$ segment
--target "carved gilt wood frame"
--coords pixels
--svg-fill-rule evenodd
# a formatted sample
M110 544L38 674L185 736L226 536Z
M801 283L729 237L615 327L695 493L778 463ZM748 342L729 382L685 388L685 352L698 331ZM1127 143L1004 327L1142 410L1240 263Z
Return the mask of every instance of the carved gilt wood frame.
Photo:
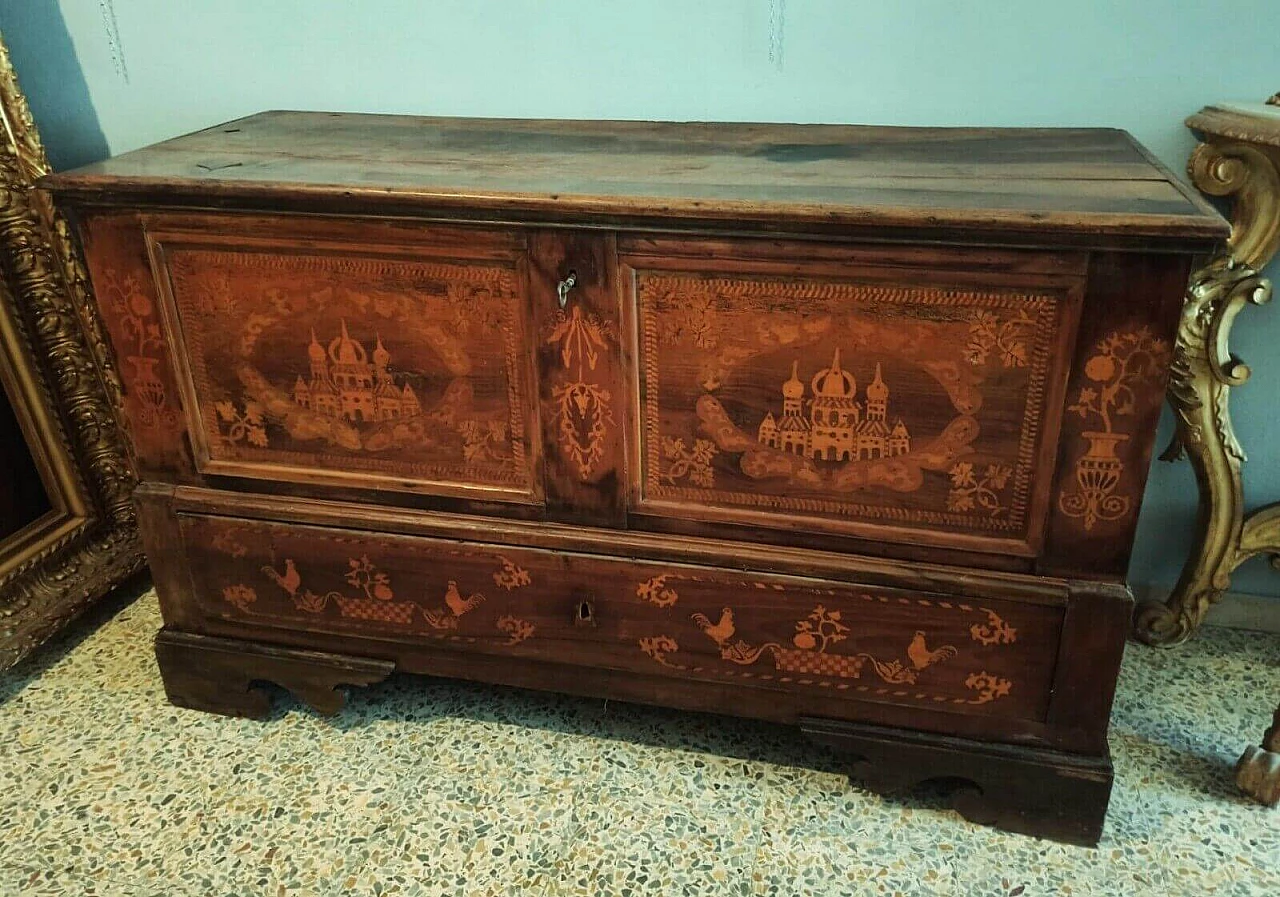
M51 170L4 44L0 44L0 223L0 382L9 397L51 504L51 510L0 542L0 670L14 665L113 586L144 566L131 497L136 480L116 413L120 387L93 302L85 268L67 224L33 183Z

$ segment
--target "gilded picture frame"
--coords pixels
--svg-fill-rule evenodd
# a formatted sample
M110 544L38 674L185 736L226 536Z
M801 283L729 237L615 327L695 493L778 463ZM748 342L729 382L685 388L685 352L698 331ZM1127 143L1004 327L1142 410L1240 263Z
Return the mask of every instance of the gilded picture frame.
M85 268L66 222L34 183L51 169L5 46L0 42L0 213L0 381L10 401L50 502L50 510L0 541L0 670L13 666L117 584L144 566L131 495L136 481L118 416L120 386L97 314Z

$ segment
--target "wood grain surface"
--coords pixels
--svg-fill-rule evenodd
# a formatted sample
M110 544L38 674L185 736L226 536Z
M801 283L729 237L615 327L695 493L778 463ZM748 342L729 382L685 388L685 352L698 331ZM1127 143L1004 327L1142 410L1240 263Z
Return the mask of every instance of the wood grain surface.
M553 217L561 222L594 217L672 219L745 226L752 222L827 227L914 227L998 231L1033 226L1042 234L1074 232L1078 237L1135 236L1166 246L1208 245L1226 235L1226 224L1210 207L1158 165L1123 131L1102 129L955 129L773 124L542 121L272 111L237 120L43 180L42 186L83 198L168 204L196 202L264 207L318 204L341 209L391 207Z

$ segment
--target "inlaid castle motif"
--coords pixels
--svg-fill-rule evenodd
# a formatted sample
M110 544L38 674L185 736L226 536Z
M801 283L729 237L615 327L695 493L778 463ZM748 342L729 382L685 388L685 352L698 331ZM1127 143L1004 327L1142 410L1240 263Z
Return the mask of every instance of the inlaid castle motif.
M888 424L889 389L882 379L880 364L876 365L874 379L867 387L865 405L856 399L857 385L852 374L841 367L838 347L830 366L819 371L812 380L813 399L805 399L805 384L798 378L798 361L793 362L791 378L782 385L783 405L781 417L776 420L772 412L767 413L758 430L758 441L771 448L818 460L875 460L900 456L910 452L910 433L900 417L892 426Z
M310 379L297 378L293 394L295 403L316 413L353 422L378 422L421 415L423 407L409 384L398 386L388 369L390 355L378 336L371 363L363 344L349 336L346 321L342 320L340 335L330 342L327 349L318 341L313 328L309 347Z

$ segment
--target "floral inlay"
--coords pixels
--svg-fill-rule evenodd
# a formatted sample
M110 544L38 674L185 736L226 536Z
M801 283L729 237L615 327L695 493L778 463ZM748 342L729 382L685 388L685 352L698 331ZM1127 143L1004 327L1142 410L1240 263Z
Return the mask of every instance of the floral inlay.
M463 456L465 461L469 463L485 461L507 461L508 429L505 422L495 419L481 421L469 419L458 422L457 429L463 440Z
M1009 644L1016 641L1017 631L992 610L985 609L988 616L986 624L976 623L969 628L972 639L984 645Z
M227 442L234 445L243 442L259 447L267 447L268 439L264 424L264 412L262 406L251 400L243 403L243 410L238 410L233 401L219 401L214 404L214 410L220 424L219 431Z
M508 638L504 645L513 646L531 637L535 631L535 626L530 622L507 614L498 619L496 625L499 630L507 634Z
M796 633L791 641L799 649L825 651L829 646L846 639L849 627L841 622L841 611L829 611L822 605L817 605L806 620L799 621L796 625Z
M445 287L453 330L460 335L469 334L472 330L483 331L494 331L502 326L501 306L493 302L494 290L487 286L451 280Z
M714 349L719 343L719 327L717 323L716 296L710 292L700 292L691 294L667 292L658 299L656 304L663 310L661 321L661 341L665 344L677 344L688 338L699 349Z
M503 556L501 560L501 568L491 575L496 585L507 591L526 586L531 585L531 578L528 571Z
M255 590L251 587L243 584L225 586L222 593L224 600L236 607L242 612L246 612L251 604L255 603L258 597Z
M965 686L979 693L972 703L978 704L987 703L1008 694L1012 685L1010 681L993 675L984 671L970 674L965 681Z
M109 271L104 273L98 291L99 301L107 315L118 322L116 348L132 368L129 384L138 403L138 413L133 423L143 429L172 426L177 420L177 410L169 406L166 387L157 369L163 359L164 341L154 302L136 278L129 276L122 278Z
M367 597L383 600L390 600L393 596L388 575L375 567L366 554L357 559L349 559L349 568L345 577L348 583L362 590Z
M952 486L947 497L948 510L955 512L980 509L995 517L1006 513L1008 509L1002 502L1000 493L1005 489L1013 472L1010 466L999 464L988 464L984 471L977 471L971 462L958 462L949 471Z
M211 547L215 550L235 558L240 558L246 556L249 549L233 535L230 531L222 529L216 529L211 539Z
M714 471L710 463L719 450L712 441L700 438L695 439L691 448L687 446L682 438L663 437L662 446L667 465L661 475L663 479L672 484L687 477L693 484L709 488L714 486Z
M675 588L666 585L671 574L662 574L654 577L637 585L636 594L642 600L659 607L668 607L673 605L678 601L679 595Z
M990 310L976 309L971 314L966 352L967 361L976 366L985 365L993 354L1004 368L1025 367L1029 360L1027 343L1034 330L1035 320L1024 310L1019 310L1014 317L1003 320Z
M678 649L678 644L674 639L668 636L658 636L654 637L647 637L639 639L639 648L647 655L651 657L659 663L666 664L668 654L675 653Z
M568 315L562 313L547 342L558 346L561 361L567 375L563 383L553 386L552 394L557 410L559 440L561 448L578 469L581 478L588 478L604 454L606 439L613 422L610 392L596 381L594 375L601 351L607 349L604 325L593 315L584 316L576 304Z

